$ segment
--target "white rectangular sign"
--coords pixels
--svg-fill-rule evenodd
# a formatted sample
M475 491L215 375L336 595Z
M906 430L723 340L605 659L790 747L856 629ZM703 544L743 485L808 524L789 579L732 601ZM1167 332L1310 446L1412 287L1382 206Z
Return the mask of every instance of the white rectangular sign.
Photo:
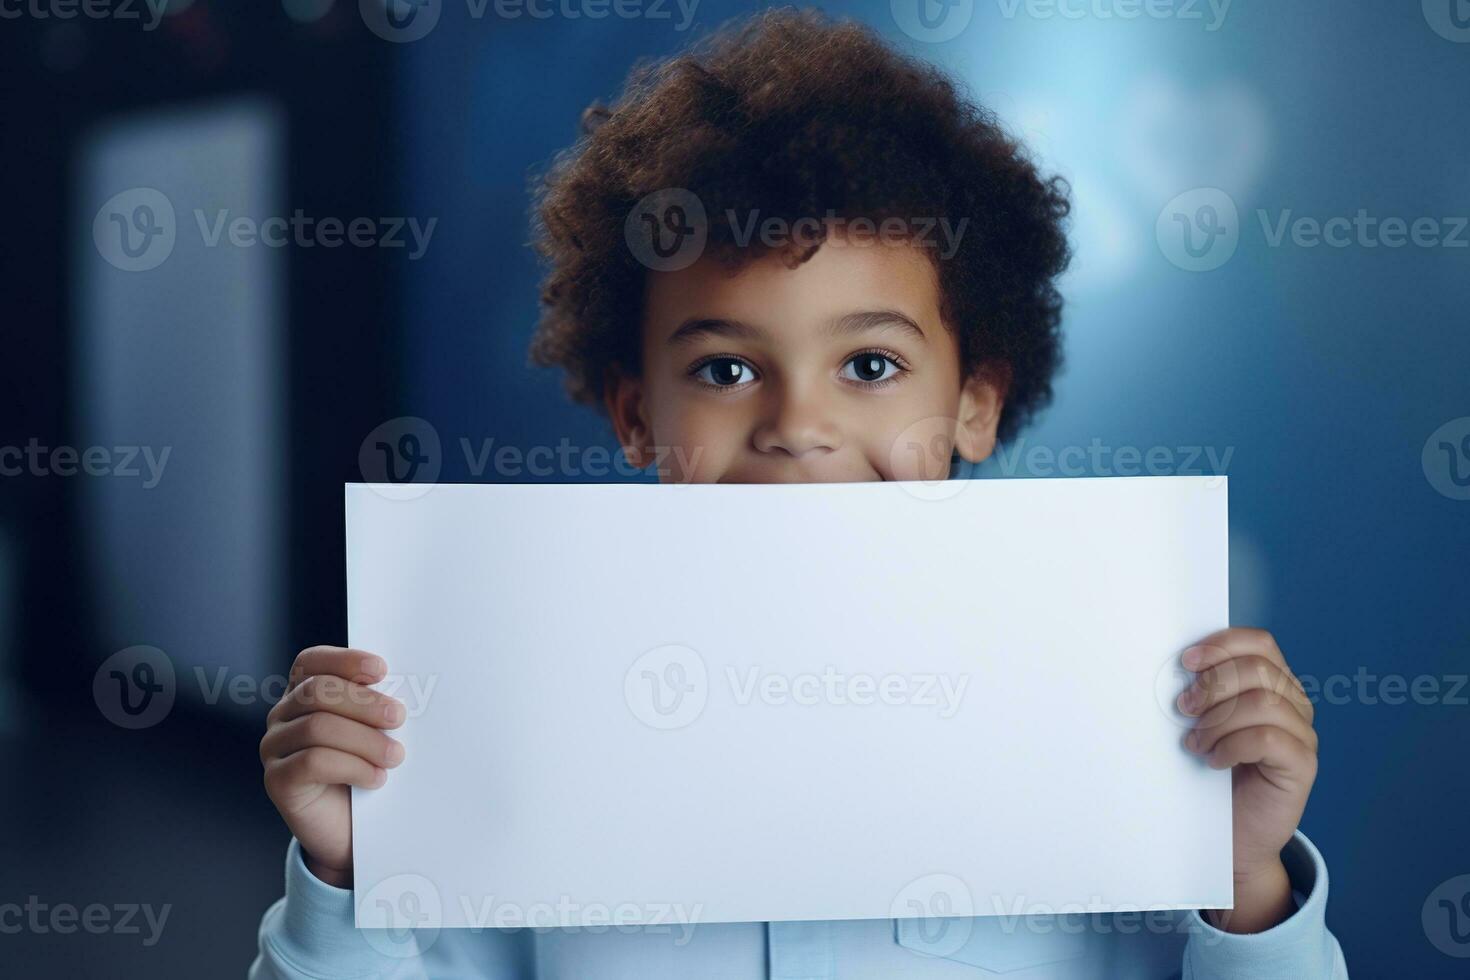
M388 660L392 693L407 704L406 759L381 789L352 794L358 926L492 927L875 918L1230 906L1232 899L1230 778L1183 749L1184 721L1171 704L1188 679L1177 658L1187 645L1227 625L1227 489L1220 477L810 485L348 485L346 494L349 642Z

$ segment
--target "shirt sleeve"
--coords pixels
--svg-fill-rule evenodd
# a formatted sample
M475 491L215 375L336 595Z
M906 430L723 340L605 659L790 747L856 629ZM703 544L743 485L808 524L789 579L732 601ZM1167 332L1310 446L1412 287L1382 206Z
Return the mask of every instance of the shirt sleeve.
M1190 913L1190 936L1184 951L1182 980L1347 980L1348 974L1340 945L1325 924L1328 883L1327 869L1320 852L1299 830L1282 851L1282 860L1290 879L1298 908L1290 917L1270 929L1254 934L1230 934L1209 924L1197 910Z
M322 980L326 978L375 977L384 980L417 980L428 977L419 948L420 938L413 930L358 930L354 924L353 891L323 883L305 867L299 843L293 837L286 854L285 895L264 913L258 936L258 954L249 972L250 980Z

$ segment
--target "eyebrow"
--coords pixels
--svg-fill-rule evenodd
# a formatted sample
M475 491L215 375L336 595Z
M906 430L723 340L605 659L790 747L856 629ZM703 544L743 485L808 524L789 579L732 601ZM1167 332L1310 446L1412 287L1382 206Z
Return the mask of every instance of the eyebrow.
M908 316L896 310L873 310L846 314L830 323L826 329L830 334L853 334L875 329L897 328L912 335L917 341L926 342L927 338L917 322Z
M739 339L752 339L764 333L759 328L738 320L718 318L691 318L686 320L668 337L667 344L673 346L688 344L706 337L723 337Z
M878 329L896 328L912 335L921 342L928 342L924 332L912 318L895 310L874 310L844 314L825 325L824 332L833 335L853 334ZM740 320L721 318L691 318L684 321L668 338L667 344L671 346L685 345L707 337L720 337L749 340L761 336L764 332L758 327Z

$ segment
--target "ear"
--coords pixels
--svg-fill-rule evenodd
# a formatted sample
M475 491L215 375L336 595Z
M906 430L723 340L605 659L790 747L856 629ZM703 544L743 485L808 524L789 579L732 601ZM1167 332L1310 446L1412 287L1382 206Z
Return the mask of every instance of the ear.
M1011 377L1009 365L987 365L979 368L963 381L958 409L954 442L955 450L969 463L978 463L989 457L995 448L997 429Z
M640 379L626 374L616 368L608 368L604 383L604 403L618 440L630 464L641 469L652 464L654 457L650 428L646 421L643 406L643 391Z

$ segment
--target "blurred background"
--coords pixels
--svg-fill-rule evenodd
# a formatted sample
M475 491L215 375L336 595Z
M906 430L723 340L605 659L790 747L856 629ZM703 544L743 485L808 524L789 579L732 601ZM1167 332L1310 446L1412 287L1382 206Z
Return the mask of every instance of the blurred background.
M615 8L589 0L270 0L249 4L207 0L0 0L0 175L7 197L0 308L0 903L169 906L162 930L0 933L6 975L195 977L244 973L262 911L281 894L286 832L261 789L257 742L292 656L306 644L345 642L342 486L408 464L441 481L647 479L598 466L589 449L614 445L600 417L563 399L558 376L526 366L540 271L527 242L530 181L574 138L581 109L614 94L635 59L671 53L756 5L725 0L648 0ZM860 0L823 9L866 22L904 49L950 69L1074 189L1074 266L1067 278L1067 366L1048 414L972 478L1214 473L1231 477L1232 621L1271 629L1317 697L1322 769L1302 826L1325 854L1332 877L1328 917L1355 976L1464 977L1470 949L1469 781L1470 641L1470 3L1204 0ZM123 678L156 695L132 701Z

